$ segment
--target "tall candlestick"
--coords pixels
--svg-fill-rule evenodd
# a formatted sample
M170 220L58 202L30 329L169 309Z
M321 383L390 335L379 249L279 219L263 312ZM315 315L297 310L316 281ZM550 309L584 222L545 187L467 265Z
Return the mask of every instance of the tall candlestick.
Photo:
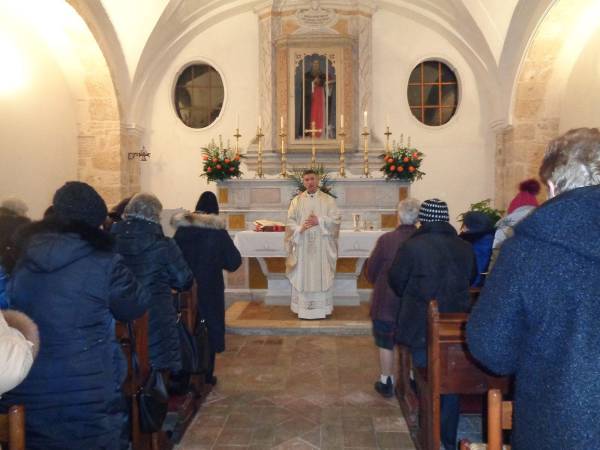
M365 178L366 178L370 177L369 162L369 153L368 144L369 136L370 134L367 125L366 127L365 125L364 130L361 134L363 136L364 140L363 164L363 174Z
M368 127L368 113L365 109L364 114L364 126L365 128Z
M239 133L239 128L240 127L236 128L235 133L233 136L235 137L235 157L238 157L239 155L239 139L241 136L240 131Z
M259 114L258 119L258 129L261 129L262 127L262 118Z
M345 128L344 127L344 116L345 115L341 114L341 129Z
M340 138L340 145L339 168L339 173L340 177L346 177L345 170L345 136L346 134L343 127L343 114L341 117L341 122L342 126L338 134Z
M385 145L386 151L386 156L388 156L391 154L390 143L390 136L393 134L390 132L390 128L389 126L390 125L386 126L386 131L384 134L386 137L386 147Z
M260 124L257 130L257 132L258 147L256 177L260 178L264 178L262 163L263 163L262 158L262 139L264 135L260 126ZM259 125L260 123L261 123L260 116L259 117Z
M281 125L280 132L279 137L280 135L281 155L281 166L280 175L283 179L287 177L287 172L286 163L287 161L285 143L285 139L287 135L284 130L283 116L281 116Z
M284 121L283 114L280 118L280 128L283 129L284 127Z

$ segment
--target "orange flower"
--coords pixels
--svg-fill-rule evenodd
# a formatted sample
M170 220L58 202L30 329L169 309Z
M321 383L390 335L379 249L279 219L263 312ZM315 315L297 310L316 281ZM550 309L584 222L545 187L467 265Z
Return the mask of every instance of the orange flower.
M398 172L400 172L404 171L404 167L402 166L398 166L397 169Z
M229 164L230 163L230 159L226 158L225 157L224 162L225 164Z
M217 163L218 162L218 158L213 158L212 161L213 163Z
M206 161L208 160L208 156L207 155L203 155L202 158L205 162Z
M220 164L217 164L216 167L216 169L220 170L222 167Z
M387 160L388 163L393 163L394 161L395 160L391 157L390 156Z
M240 156L238 155L236 155L234 159L237 161L239 161L240 160Z
M412 158L416 159L417 157L418 159L418 154L419 153L415 152L412 154Z
M389 171L393 171L391 172L395 171L396 167L393 165L391 165L389 169L391 170Z
M409 162L410 158L408 157L404 157L403 160L405 163Z
M409 169L409 173L410 171L411 173L415 171L415 167L411 166L409 166L408 171Z

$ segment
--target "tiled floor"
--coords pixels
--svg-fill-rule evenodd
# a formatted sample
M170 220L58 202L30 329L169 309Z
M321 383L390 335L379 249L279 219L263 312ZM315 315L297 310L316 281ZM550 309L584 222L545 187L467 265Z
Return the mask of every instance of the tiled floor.
M188 430L178 449L240 450L245 449L309 450L414 449L404 420L395 398L383 399L374 391L372 386L378 375L376 350L370 336L249 336L227 335L227 351L218 357L216 374L219 382Z

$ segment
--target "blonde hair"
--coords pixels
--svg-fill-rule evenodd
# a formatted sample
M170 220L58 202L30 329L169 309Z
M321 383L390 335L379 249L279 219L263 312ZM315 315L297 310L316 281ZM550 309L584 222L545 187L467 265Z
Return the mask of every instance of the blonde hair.
M539 172L540 178L546 182L552 182L557 194L580 187L600 184L600 131L596 128L581 128L571 130L550 142L543 159Z

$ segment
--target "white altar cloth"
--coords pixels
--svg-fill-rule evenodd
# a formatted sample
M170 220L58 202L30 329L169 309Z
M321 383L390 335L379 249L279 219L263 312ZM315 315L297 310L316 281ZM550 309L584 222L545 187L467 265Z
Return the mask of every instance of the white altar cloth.
M279 257L285 257L284 240L284 232L268 232L240 231L235 234L234 242L243 257L256 257L269 284L264 299L266 304L289 304L291 297L291 286L284 273L270 272L264 258ZM361 273L363 264L370 254L380 236L386 232L382 231L361 231L341 230L338 244L338 258L357 258L354 273L337 273L334 282L334 305L358 305L361 299L361 295L357 288L357 280Z
M243 257L285 257L284 240L284 232L266 232L242 231L235 234L234 242ZM338 245L338 258L350 257L367 258L370 254L375 245L377 240L385 231L361 231L341 230Z

